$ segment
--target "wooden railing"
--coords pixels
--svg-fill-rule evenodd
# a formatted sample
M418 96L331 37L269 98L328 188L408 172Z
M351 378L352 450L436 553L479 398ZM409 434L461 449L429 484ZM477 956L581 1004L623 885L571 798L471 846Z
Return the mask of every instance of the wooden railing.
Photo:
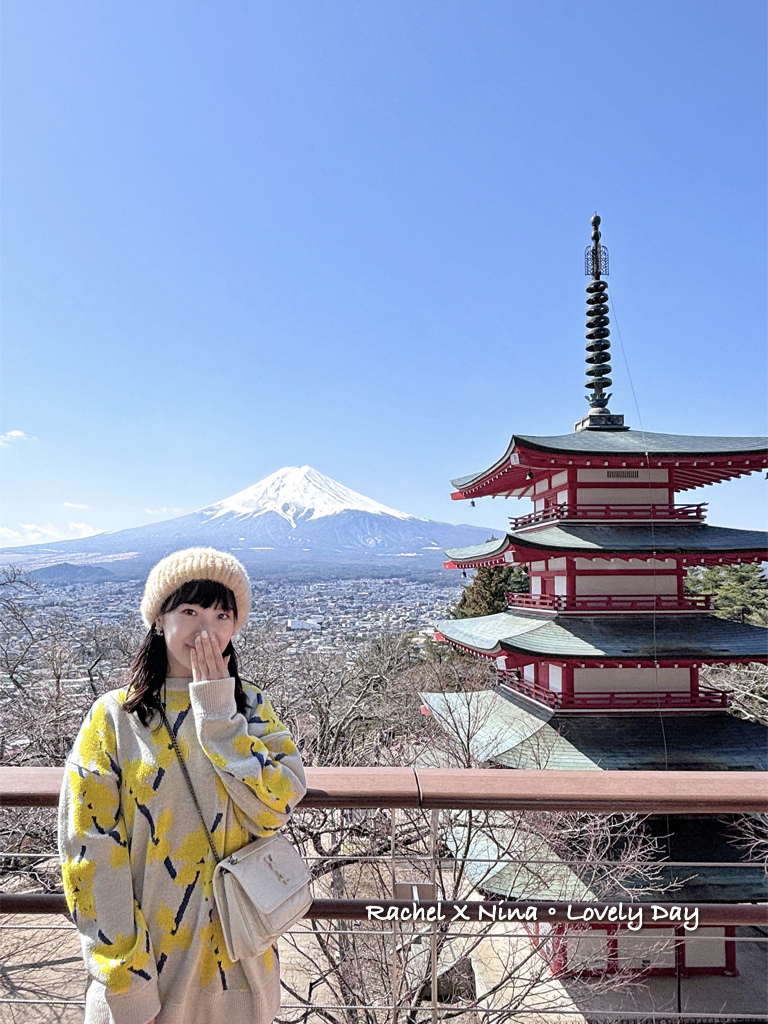
M397 809L430 811L433 825L440 810L565 811L607 814L615 813L720 815L768 813L768 793L763 772L639 771L586 771L353 767L349 768L310 768L307 772L309 788L301 808L387 808L393 820ZM377 914L415 917L417 908L423 920L486 922L498 919L525 921L529 911L567 934L590 914L598 920L625 920L627 903L486 899L390 899L415 885L394 882L396 848L383 856L392 863L393 891L368 899L315 899L306 917L317 920L370 922L372 905ZM62 768L5 768L0 768L0 790L5 806L52 807L58 802ZM433 996L425 1001L400 992L396 985L401 934L393 918L391 926L393 981L386 1005L378 1007L392 1020L405 1019L405 1011L430 1011L435 1022L443 1011L437 1002L438 960L435 942L437 924L431 924L430 965ZM768 928L768 903L696 903L697 926L724 929L726 951L735 927ZM62 893L0 893L0 908L4 914L67 914ZM20 996L15 990L0 1001L16 1012L30 1011L24 1020L39 1020L49 1005L82 1013L82 998L37 998L25 990ZM348 1000L318 1007L310 999L282 1005L283 1012L295 1011L302 1020L312 1011L330 1020L328 1009L345 1010ZM666 927L664 921L681 912L679 903L661 901L654 903L662 923L643 925L653 943L653 928ZM493 1015L498 1024L518 1018L519 1009L507 1008ZM688 935L677 925L676 942L681 948ZM531 932L510 935L517 941ZM733 1020L745 1021L752 1018L740 1014ZM431 864L436 864L437 853L433 847ZM77 956L55 963L77 962ZM430 892L440 893L433 881Z
M622 504L616 503L590 504L562 503L518 517L510 517L510 524L513 531L536 524L562 520L593 521L635 521L674 520L703 521L708 503L672 505L647 503L643 504Z
M701 686L694 692L688 690L652 691L581 691L571 694L565 694L547 689L524 679L513 670L499 670L496 675L501 689L522 695L555 710L627 710L701 708L727 708L730 702L730 692Z
M661 611L708 611L711 606L711 595L686 595L681 598L676 595L581 595L573 596L507 592L506 597L509 608L567 612L622 612L627 613Z
M620 771L516 770L500 768L353 767L307 767L308 789L300 808L441 809L522 811L567 810L601 813L626 812L684 814L768 813L768 777L764 772ZM0 767L0 789L3 807L55 807L58 803L63 767Z

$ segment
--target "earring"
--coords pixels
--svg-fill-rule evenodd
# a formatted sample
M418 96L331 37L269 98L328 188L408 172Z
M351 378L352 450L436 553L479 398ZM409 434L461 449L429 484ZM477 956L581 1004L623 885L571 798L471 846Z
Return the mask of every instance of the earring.
M163 635L163 631L162 628L157 628L156 626L155 631L158 636L162 636Z

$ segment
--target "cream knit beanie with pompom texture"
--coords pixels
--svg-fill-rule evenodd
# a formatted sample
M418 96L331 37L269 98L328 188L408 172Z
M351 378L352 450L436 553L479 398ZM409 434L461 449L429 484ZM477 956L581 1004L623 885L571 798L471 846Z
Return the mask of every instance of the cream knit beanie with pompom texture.
M211 548L197 547L175 552L158 562L148 576L140 608L143 621L147 628L151 628L160 614L164 602L185 583L196 580L213 580L229 588L234 593L237 609L235 633L245 624L249 615L251 603L250 583L243 565L231 554Z

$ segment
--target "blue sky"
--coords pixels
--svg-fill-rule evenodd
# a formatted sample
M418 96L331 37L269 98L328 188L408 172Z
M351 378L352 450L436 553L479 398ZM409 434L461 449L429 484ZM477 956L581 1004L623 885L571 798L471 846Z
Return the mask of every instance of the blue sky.
M2 154L3 544L139 525L212 503L287 465L306 463L381 502L430 518L503 526L512 503L451 503L449 479L487 466L503 452L511 433L562 433L583 415L584 247L597 209L611 257L611 301L640 411L635 406L614 319L614 411L650 431L740 435L765 433L766 12L762 0L626 0L619 4L450 0L133 1L127 5L98 0L5 0L3 7ZM710 522L750 527L764 520L765 480L755 478L690 493L682 500L710 500Z

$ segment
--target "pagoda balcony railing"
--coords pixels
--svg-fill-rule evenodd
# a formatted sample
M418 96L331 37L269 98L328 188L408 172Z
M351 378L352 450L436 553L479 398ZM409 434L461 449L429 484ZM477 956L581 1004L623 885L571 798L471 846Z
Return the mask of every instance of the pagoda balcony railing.
M511 530L516 531L529 526L547 522L565 520L590 521L636 521L665 520L704 521L707 503L674 505L662 504L587 504L561 503L545 509L538 510L523 516L510 518Z
M524 679L516 670L497 669L497 681L500 689L523 695L555 710L620 710L658 708L727 708L730 703L730 691L699 686L696 692L678 690L674 691L623 691L619 692L583 691L572 694L565 694L550 690Z
M526 610L538 610L556 612L621 612L626 613L664 611L709 611L711 606L711 595L686 595L681 598L676 595L593 595L570 597L563 595L553 595L509 592L505 596L509 607Z

